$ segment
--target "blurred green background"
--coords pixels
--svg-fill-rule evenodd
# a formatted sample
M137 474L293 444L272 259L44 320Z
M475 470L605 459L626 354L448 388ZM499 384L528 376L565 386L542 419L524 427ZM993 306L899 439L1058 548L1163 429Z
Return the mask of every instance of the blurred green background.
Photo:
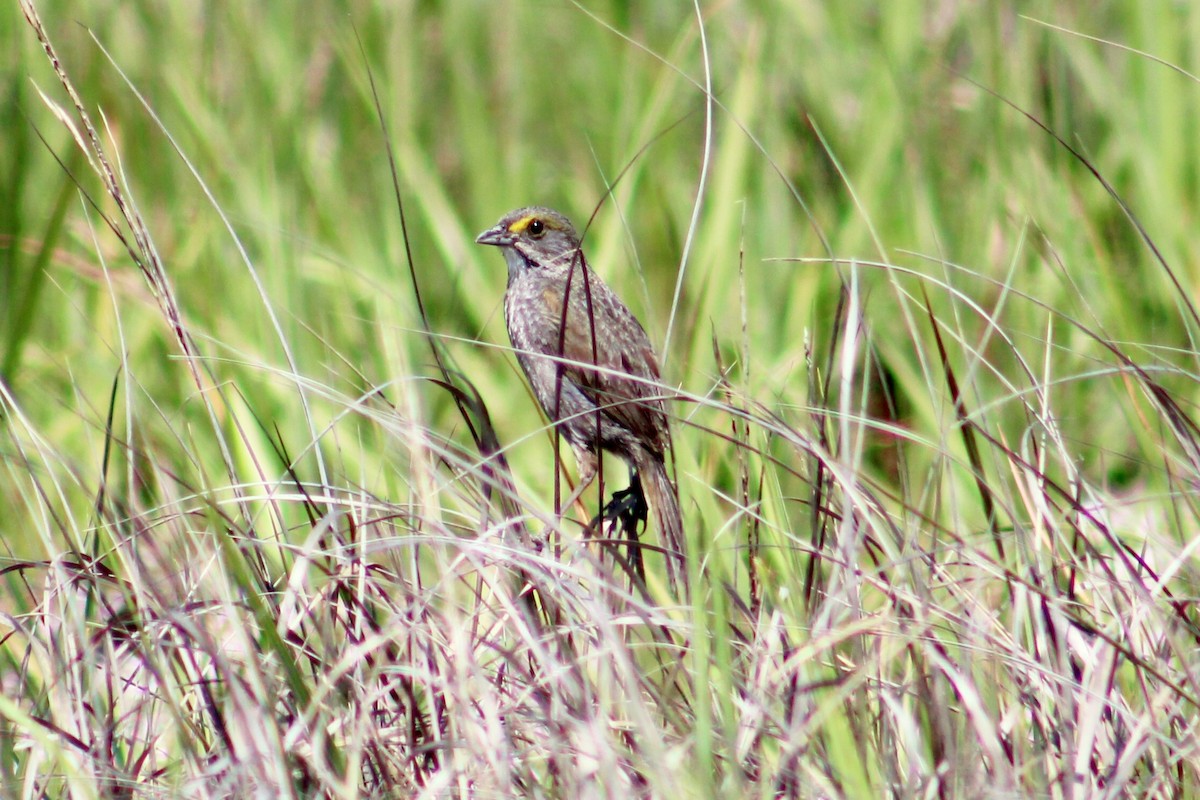
M1019 408L1022 375L1054 375L1046 400L1098 479L1128 485L1139 476L1139 425L1130 425L1121 383L1076 380L1104 367L1107 354L1072 322L1124 343L1191 397L1193 331L1181 306L1195 284L1199 9L1177 2L704 2L705 63L696 10L689 3L559 2L232 3L44 2L37 6L149 229L207 368L299 449L328 427L351 482L387 480L390 445L369 428L344 436L346 403L376 386L449 437L459 424L447 395L410 378L435 374L416 307L389 169L389 145L398 170L414 264L432 325L456 367L488 398L519 475L540 486L546 475L537 413L509 356L500 308L506 273L496 253L472 245L474 235L517 204L552 204L582 223L600 206L587 240L592 263L624 296L661 346L671 322L665 376L702 396L715 385L714 341L736 371L738 387L772 408L798 407L807 400L806 340L820 353L832 334L841 265L770 260L830 257L899 265L954 288L927 283L933 306L961 339L974 404L1011 415L1015 437L1028 425ZM115 210L40 93L70 107L18 6L0 14L6 52L0 160L0 362L13 397L85 487L97 485L113 380L128 394L114 424L197 482L217 456L212 438L187 434L206 412L148 286L100 219ZM944 422L927 398L944 390L925 373L918 283L895 271L865 266L855 276L878 354L905 403L903 425L938 440ZM1091 160L1135 211L1183 286L1181 296L1105 189L1065 149L1003 100L1028 111ZM722 469L704 461L712 440L696 440L684 466L717 485ZM698 191L700 205L674 320L670 320L675 282ZM316 410L308 426L295 397L301 379ZM997 314L1008 344L962 298ZM24 505L19 481L5 481L0 502ZM703 83L710 69L714 102L708 139ZM368 76L378 87L387 138L374 107ZM97 206L80 199L67 170Z

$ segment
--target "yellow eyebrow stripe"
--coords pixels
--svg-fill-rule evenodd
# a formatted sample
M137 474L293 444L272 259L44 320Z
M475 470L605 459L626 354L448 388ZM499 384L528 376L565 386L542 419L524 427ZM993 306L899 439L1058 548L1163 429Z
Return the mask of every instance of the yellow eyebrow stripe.
M537 216L538 215L530 214L519 219L512 223L508 228L509 232L516 234L522 233Z

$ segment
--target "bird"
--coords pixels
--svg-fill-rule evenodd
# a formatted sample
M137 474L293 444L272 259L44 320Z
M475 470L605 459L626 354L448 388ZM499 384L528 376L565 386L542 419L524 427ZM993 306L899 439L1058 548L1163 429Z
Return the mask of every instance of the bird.
M597 477L601 449L619 456L634 472L641 485L667 556L667 577L673 592L680 583L687 589L684 533L678 495L665 464L671 440L658 360L645 329L621 299L586 263L578 232L566 216L547 207L531 206L511 211L475 239L478 244L500 247L508 268L504 307L507 331L518 360L541 407L572 448L579 467L579 484L563 507L569 507Z

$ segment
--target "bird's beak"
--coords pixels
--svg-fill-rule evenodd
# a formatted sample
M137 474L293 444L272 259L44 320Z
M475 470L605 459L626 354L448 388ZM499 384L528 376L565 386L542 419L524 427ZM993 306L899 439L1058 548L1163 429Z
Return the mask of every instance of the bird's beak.
M515 242L515 236L506 228L500 225L497 225L479 234L475 240L477 244L497 246L509 246Z

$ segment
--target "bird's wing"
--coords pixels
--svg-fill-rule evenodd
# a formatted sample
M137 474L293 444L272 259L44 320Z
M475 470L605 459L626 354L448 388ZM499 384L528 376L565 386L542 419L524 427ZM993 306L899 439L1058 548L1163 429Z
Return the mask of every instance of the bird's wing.
M657 443L659 453L668 446L668 432L661 388L654 385L661 377L653 348L645 331L630 311L595 274L577 270L569 288L567 330L563 343L563 358L579 364L564 368L564 377L571 380L607 415L645 441ZM562 299L560 295L546 299L552 313L557 312L561 321ZM596 364L600 370L586 368L587 364ZM640 380L625 379L622 374L631 376Z

